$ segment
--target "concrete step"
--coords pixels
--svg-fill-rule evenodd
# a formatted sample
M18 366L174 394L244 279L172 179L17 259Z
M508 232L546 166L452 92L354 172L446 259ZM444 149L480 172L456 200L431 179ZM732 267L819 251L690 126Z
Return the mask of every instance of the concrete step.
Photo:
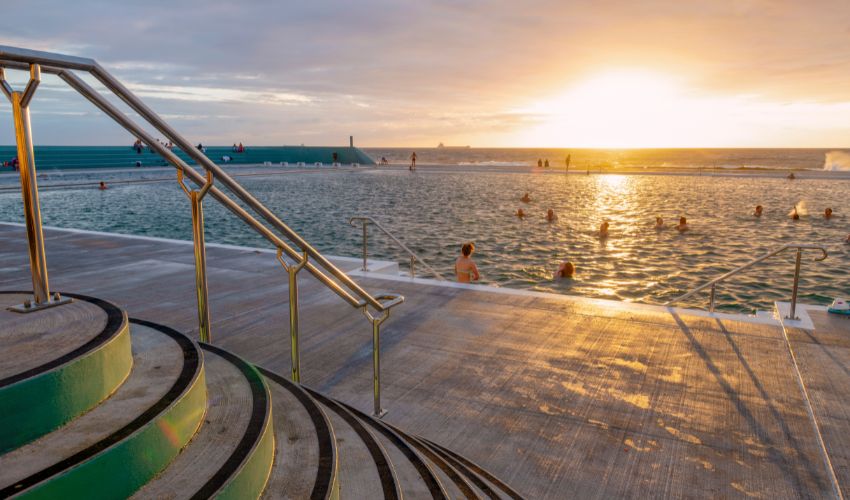
M76 296L72 303L28 313L17 313L6 309L32 298L31 292L0 292L0 453L14 449L54 430L94 407L109 396L127 378L133 363L128 322L122 310L110 303L89 297Z
M263 498L270 499L327 499L337 495L338 453L333 430L329 419L317 402L300 386L273 372L260 368L261 373L265 376L271 392L277 446L274 465Z
M380 420L364 413L351 406L340 402L339 404L343 406L359 420L370 428L387 452L392 463L404 498L428 499L445 499L449 498L447 491L426 458L421 455L416 449L408 443L394 430Z
M403 438L410 445L417 449L422 456L426 458L444 486L450 498L456 499L460 498L473 499L481 499L485 498L485 493L473 485L465 476L433 450L432 448L417 438L403 432L395 428L397 434Z
M201 428L181 453L161 474L138 491L132 498L139 499L155 498L182 499L234 495L233 498L258 498L265 487L274 456L274 434L272 429L271 402L269 392L260 375L254 368L231 353L207 344L200 344L204 352L208 400L205 417Z
M402 496L392 463L382 445L362 422L337 402L314 391L307 391L318 402L330 419L339 452L339 489L341 498L359 498L399 500Z
M132 325L134 367L127 381L108 399L93 410L40 439L0 457L2 481L1 497L18 494L24 497L51 498L67 497L112 498L128 496L148 481L173 460L198 429L204 414L206 395L202 357L197 346L178 332L137 323ZM96 378L98 373L88 373L89 378Z
M419 437L420 442L424 443L459 471L465 475L468 480L484 493L487 497L495 499L508 499L521 500L523 497L505 483L479 465L457 453L432 441Z

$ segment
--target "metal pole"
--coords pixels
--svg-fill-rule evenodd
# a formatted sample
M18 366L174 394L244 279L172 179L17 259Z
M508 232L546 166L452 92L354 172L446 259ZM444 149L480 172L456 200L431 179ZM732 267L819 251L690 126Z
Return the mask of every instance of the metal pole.
M298 295L297 274L301 269L305 267L308 261L308 255L305 251L301 260L293 264L289 264L282 258L283 249L278 248L277 254L277 258L288 274L289 296L290 340L291 342L291 372L292 380L297 383L301 383L300 370L300 350L299 327L299 316Z
M415 278L415 263L416 259L413 255L410 258L410 272L411 278Z
M380 322L376 320L372 320L373 332L373 375L374 409L374 416L381 417L386 413L381 406L381 396L380 391L381 387L380 374Z
M710 294L710 303L709 312L714 312L715 308L715 298L716 284L712 284Z
M0 71L0 86L12 105L16 138L17 152L29 256L34 302L27 301L22 304L8 309L17 312L28 312L68 302L57 295L55 302L50 296L40 205L38 193L37 179L29 109L29 104L40 82L41 69L33 63L30 67L30 79L24 91L13 91L5 79L5 74Z
M202 199L213 185L213 178L211 173L207 171L207 183L199 190L189 190L183 182L183 171L178 169L178 179L179 183L191 201L194 255L196 276L196 294L199 330L199 337L202 342L208 343L212 342L210 314L208 303L208 293L205 250L204 225Z
M368 246L367 237L368 239L367 230L367 223L365 220L363 223L363 266L362 271L368 271L367 261L368 255L367 244Z
M790 313L785 319L797 320L799 319L796 315L796 307L801 263L802 249L798 248L796 252L796 258L794 279L792 291L792 295L790 309Z

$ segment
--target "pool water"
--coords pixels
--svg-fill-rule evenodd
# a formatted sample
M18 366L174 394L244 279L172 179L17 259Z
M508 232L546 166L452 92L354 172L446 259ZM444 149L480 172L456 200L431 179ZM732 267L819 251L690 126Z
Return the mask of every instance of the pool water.
M577 175L487 172L374 170L328 171L239 178L240 182L318 249L331 255L360 256L361 230L346 224L350 216L370 214L444 275L453 276L453 263L463 242L474 241L483 283L548 292L649 303L661 303L781 245L792 242L822 244L831 251L828 260L813 263L814 252L805 255L799 297L806 303L828 303L834 296L850 296L850 246L843 243L850 230L850 181L825 179L789 181L781 178L660 175ZM174 181L148 184L115 185L105 192L89 186L41 191L44 225L191 240L190 203ZM786 253L733 278L718 288L718 309L745 312L771 308L774 300L789 300L793 272L793 252ZM207 242L269 247L267 243L210 198L205 204ZM20 194L12 190L0 191L0 221L22 222ZM407 263L407 258L380 235L371 230L370 256ZM578 267L575 279L554 281L551 275L566 258ZM111 181L158 174L131 172L96 175ZM680 215L688 218L692 230L681 235L672 228ZM94 174L63 174L62 182L91 181ZM610 220L610 236L602 241L595 235L603 219ZM659 232L653 228L655 216L662 216L670 227ZM804 217L794 222L787 214L796 203ZM554 208L559 220L549 224L544 218L547 208ZM763 218L752 217L753 207L759 203L766 208ZM706 308L707 294L686 303ZM827 205L836 213L830 221L821 216ZM523 221L513 215L520 206L529 214ZM527 205L518 200L525 191L534 199Z

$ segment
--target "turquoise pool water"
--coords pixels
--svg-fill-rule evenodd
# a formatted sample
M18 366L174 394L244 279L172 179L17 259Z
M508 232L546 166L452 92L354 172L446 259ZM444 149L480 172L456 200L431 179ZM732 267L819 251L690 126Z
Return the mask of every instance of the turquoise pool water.
M835 296L850 296L850 246L842 243L850 231L850 181L825 179L788 181L780 178L655 175L562 175L493 172L374 170L328 171L239 178L243 184L321 251L335 255L360 256L360 230L347 225L348 216L373 215L440 272L450 275L461 242L474 240L483 282L507 287L649 303L660 303L789 241L824 244L830 250L830 258L818 264L804 260L800 299L809 303L825 303ZM170 177L169 171L66 174L41 179L42 184L100 181L116 182L103 193L92 186L43 190L41 197L45 225L191 240L189 201L174 182L119 185L118 180ZM771 308L773 300L788 300L792 280L793 254L789 253L738 276L717 290L720 309L743 311ZM252 246L269 246L211 199L206 203L207 241ZM0 178L0 221L21 222L20 194L12 189L15 177ZM374 234L369 254L381 259L407 260L386 239ZM672 226L679 216L687 216L693 229L683 235L672 229L654 230L654 217L661 216ZM575 280L552 281L552 274L562 259L571 259L579 269ZM603 218L611 222L611 236L601 241L595 234ZM810 213L795 222L786 215L796 203ZM543 220L547 208L553 208L560 218L553 224ZM765 206L765 215L757 219L750 214L757 203ZM523 192L530 192L534 202L524 206L518 201ZM529 215L524 221L512 215L521 205ZM828 222L821 214L828 205L836 212ZM705 308L706 295L690 303Z

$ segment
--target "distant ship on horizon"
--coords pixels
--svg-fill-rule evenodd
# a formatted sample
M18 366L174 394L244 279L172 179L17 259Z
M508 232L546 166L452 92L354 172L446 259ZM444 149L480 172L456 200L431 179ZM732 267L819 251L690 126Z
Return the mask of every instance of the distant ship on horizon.
M445 146L441 141L436 148L443 149L469 149L470 147L469 145L461 146Z

